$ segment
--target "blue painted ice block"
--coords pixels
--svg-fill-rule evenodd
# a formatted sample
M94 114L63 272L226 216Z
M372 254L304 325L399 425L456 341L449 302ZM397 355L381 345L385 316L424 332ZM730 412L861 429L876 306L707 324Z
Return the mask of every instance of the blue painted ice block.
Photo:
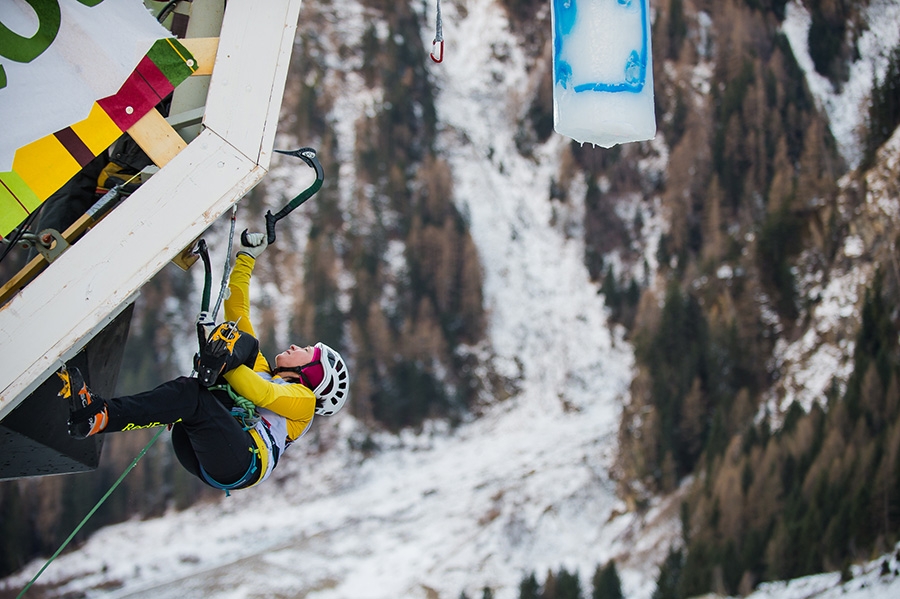
M617 144L652 139L656 131L654 107L649 8L649 0L552 0L554 101L554 126L557 132L583 143L588 142L607 148Z

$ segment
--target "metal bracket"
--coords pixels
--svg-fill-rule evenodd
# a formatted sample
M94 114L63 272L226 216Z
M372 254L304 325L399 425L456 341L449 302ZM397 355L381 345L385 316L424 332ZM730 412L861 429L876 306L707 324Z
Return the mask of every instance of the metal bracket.
M54 229L45 229L38 234L28 233L24 233L21 237L19 241L23 248L27 249L34 248L45 258L48 263L52 263L57 258L69 247L69 243L65 240L60 232Z

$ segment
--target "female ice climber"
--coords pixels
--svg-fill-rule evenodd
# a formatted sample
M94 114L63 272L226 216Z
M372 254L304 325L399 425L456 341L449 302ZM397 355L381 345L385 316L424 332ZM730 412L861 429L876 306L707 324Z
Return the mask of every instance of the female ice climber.
M185 468L211 486L228 491L257 485L269 476L288 446L309 430L314 414L332 416L343 407L349 397L349 377L347 367L339 353L322 343L304 347L293 345L275 357L274 370L260 352L250 318L249 285L255 262L267 245L264 233L245 235L229 281L230 296L224 303L226 322L215 329L204 349L195 361L202 376L177 378L141 394L104 399L91 392L77 368L62 369L59 374L64 383L60 395L69 401L69 434L82 439L95 434L172 425L171 436L176 456Z

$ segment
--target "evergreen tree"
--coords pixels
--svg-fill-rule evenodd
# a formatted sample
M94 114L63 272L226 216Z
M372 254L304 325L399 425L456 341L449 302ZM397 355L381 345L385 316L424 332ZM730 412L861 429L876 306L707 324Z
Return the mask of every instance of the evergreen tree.
M547 576L542 589L541 595L541 599L557 599L557 577L552 571L548 571Z
M775 307L781 317L789 321L794 321L798 316L796 280L792 271L790 261L801 248L801 221L790 209L786 202L776 211L768 215L760 230L757 248L757 258L760 268L762 281L766 287L774 296Z
M667 29L668 39L667 58L674 60L677 59L683 41L687 34L688 29L683 7L682 0L670 0L668 25Z
M621 587L621 584L614 561L610 560L606 565L602 567L598 565L592 580L593 588L592 599L624 599Z
M880 380L882 393L891 379L891 372L896 366L897 333L890 317L890 313L882 295L882 275L879 271L876 276L871 289L867 290L862 311L862 321L854 353L854 369L847 386L845 400L851 420L855 422L863 413L865 401L863 397L863 382L871 364L874 365ZM880 418L881 414L864 414L871 421L876 418Z
M682 427L685 409L685 399L697 383L696 392L705 395L709 378L709 338L708 327L699 304L693 296L683 293L675 284L668 289L658 328L649 339L644 340L638 347L639 358L648 367L652 377L652 396L660 415L658 430L659 438L659 456L670 454L674 460L675 476L680 477L692 471L709 432L705 423L697 430L690 433L700 438L687 438L684 434L688 431Z
M524 577L520 583L519 588L519 599L540 599L540 586L536 579L535 573L531 572L528 576Z
M874 158L875 152L885 141L889 139L900 122L900 44L891 51L884 79L880 81L876 78L873 84L869 106L865 162L870 165Z
M577 571L570 573L565 568L561 568L556 579L556 592L553 599L582 599L580 580Z
M681 550L669 549L671 550L661 566L657 582L657 586L650 599L681 599L681 576L684 565L684 559Z

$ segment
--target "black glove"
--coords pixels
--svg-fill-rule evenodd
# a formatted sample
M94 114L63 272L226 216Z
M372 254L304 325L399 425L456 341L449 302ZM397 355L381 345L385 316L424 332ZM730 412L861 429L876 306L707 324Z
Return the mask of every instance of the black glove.
M221 324L213 331L205 345L195 359L195 365L200 383L205 387L212 386L221 375L243 364L253 369L259 350L259 343L257 339L248 333L239 330L234 322L227 322Z

